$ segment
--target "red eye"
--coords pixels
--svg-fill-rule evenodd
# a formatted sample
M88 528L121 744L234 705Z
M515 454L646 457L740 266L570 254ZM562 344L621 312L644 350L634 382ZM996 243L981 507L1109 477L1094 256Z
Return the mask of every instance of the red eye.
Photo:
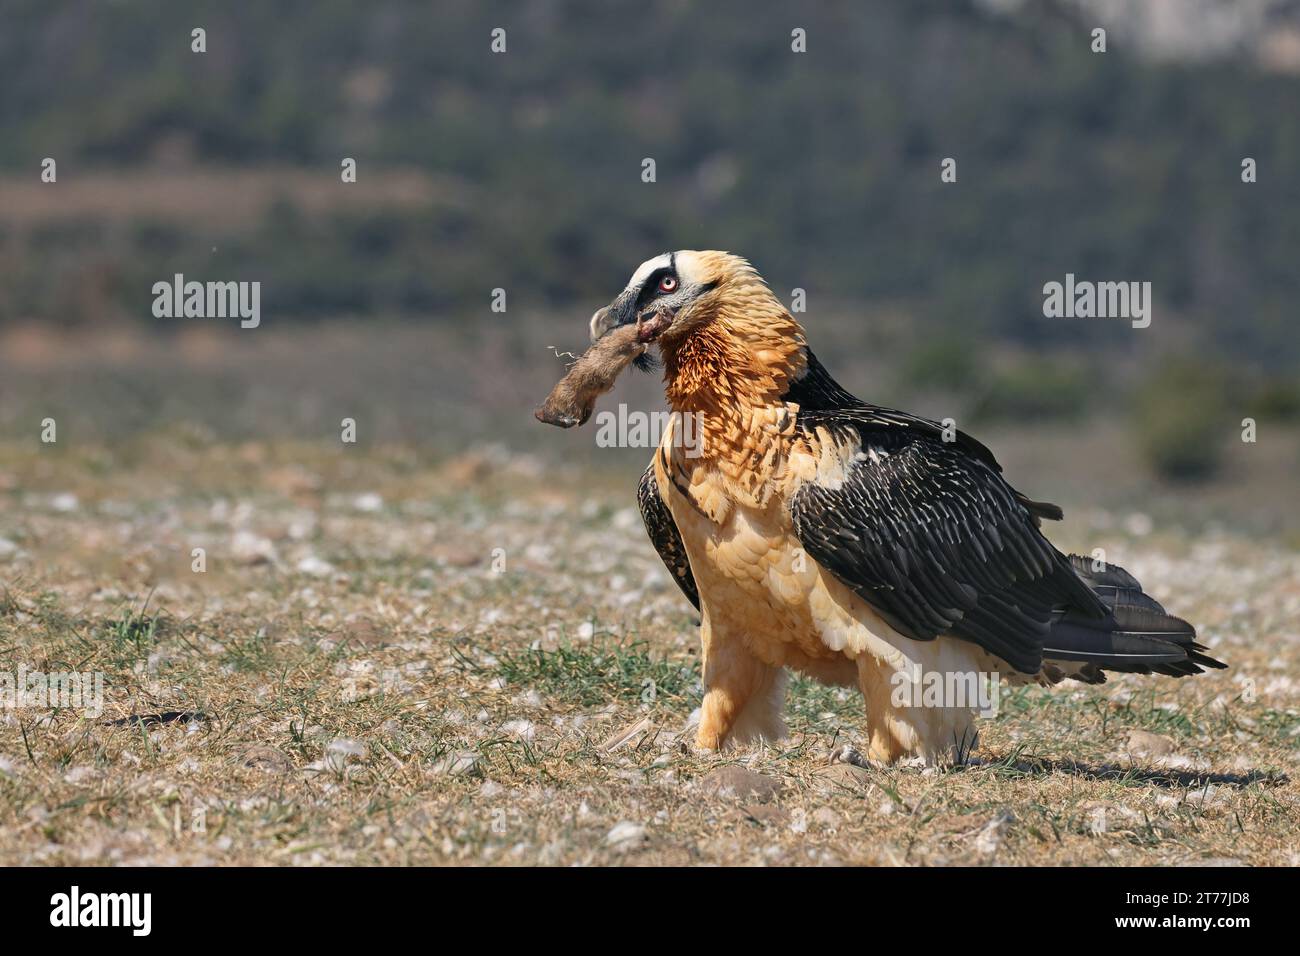
M659 280L658 289L661 293L670 293L676 290L678 286L678 281L676 277L671 275L665 275Z

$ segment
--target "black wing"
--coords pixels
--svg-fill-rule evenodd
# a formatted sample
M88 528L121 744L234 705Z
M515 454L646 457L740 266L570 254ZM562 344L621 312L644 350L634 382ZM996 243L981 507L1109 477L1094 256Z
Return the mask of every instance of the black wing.
M660 497L653 462L641 478L638 493L638 502L645 527L652 543L674 580L691 603L699 610L700 602L697 588L682 539L669 510Z
M1039 517L1060 518L1058 507L1028 500L1005 483L992 452L970 437L955 431L946 442L942 425L892 410L864 404L799 414L799 427L811 436L820 428L856 455L844 481L824 487L810 480L797 491L790 504L796 534L809 555L865 600L897 631L919 641L950 633L980 645L1024 673L1036 673L1042 665L1044 641L1056 616L1065 608L1087 618L1107 618L1106 607L1037 529Z
M803 412L855 409L868 418L874 427L911 429L921 434L939 438L944 438L944 427L938 423L912 414L867 403L848 392L833 377L809 348L806 354L807 364L803 377L792 383L782 400L797 403ZM951 437L957 446L983 462L1000 475L1002 468L990 450L980 442L963 432L954 430ZM1062 520L1063 514L1059 507L1051 503L1033 501L1013 490L1017 498L1036 519Z

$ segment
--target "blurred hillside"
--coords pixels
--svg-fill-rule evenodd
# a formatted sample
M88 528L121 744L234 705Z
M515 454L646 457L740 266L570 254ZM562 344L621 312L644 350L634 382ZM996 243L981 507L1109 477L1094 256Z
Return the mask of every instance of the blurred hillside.
M863 396L976 425L1119 423L1156 473L1177 480L1225 476L1225 448L1241 461L1240 420L1264 420L1276 468L1299 467L1300 339L1293 332L1300 292L1300 3L1293 0L999 0L824 3L797 9L778 3L558 0L525 3L163 2L3 0L0 24L0 430L26 435L31 415L57 401L97 436L184 419L235 436L275 425L264 390L205 379L203 369L252 361L322 422L347 395L385 395L394 434L428 434L418 408L440 409L439 426L497 435L526 416L559 365L544 347L580 348L589 311L611 298L638 262L665 249L719 247L747 254L787 302L794 287L807 290L809 335L836 372ZM151 286L178 273L197 280L260 280L263 326L254 334L218 320L153 319ZM1085 279L1152 282L1153 324L1044 318L1041 287L1070 273ZM325 341L324 324L357 343L408 322L428 330L427 347L455 350L423 365L380 342L345 372L353 346L337 345L337 372L313 381L311 364L289 368L283 343ZM957 183L939 182L942 158L958 159ZM44 157L57 159L58 183L39 181ZM1241 182L1242 157L1258 162L1258 183ZM1109 51L1092 53L1090 32L1105 26ZM357 159L358 182L340 181L342 158ZM791 53L793 28L807 30L807 54ZM489 311L494 288L508 291L507 313ZM205 28L207 53L191 52L191 29ZM506 29L506 53L490 52L493 28ZM641 182L643 158L656 159L657 182ZM620 386L654 403L652 382Z
M1041 284L1066 274L1152 281L1166 336L1263 363L1294 361L1300 349L1290 327L1299 295L1300 82L1279 53L1178 61L1146 55L1166 18L1122 16L1127 3L881 2L816 4L796 13L779 4L655 2L543 2L523 4L194 3L6 0L0 43L0 168L5 172L0 317L76 323L115 317L149 320L150 283L174 273L262 279L264 311L276 320L384 310L436 321L486 308L491 288L508 287L515 307L602 301L640 260L669 247L723 247L747 253L780 289L807 288L811 301L891 301L931 327L1040 345L1113 340L1115 326L1043 319ZM1257 27L1288 37L1287 5L1264 4ZM1105 13L1114 20L1105 56L1089 51L1089 30ZM57 189L38 182L43 157L59 161ZM338 181L343 156L360 162L356 187ZM958 184L939 183L939 161L958 158ZM1241 157L1258 160L1259 183L1240 183ZM807 29L808 54L790 53L791 27ZM507 53L488 51L492 27L507 28ZM208 53L190 52L190 29L206 28ZM642 158L656 158L658 183L640 182Z

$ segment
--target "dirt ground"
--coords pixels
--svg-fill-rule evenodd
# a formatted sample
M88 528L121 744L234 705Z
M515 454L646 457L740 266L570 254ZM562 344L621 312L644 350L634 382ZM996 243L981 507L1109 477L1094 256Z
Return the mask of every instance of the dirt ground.
M593 476L490 445L442 458L403 444L364 448L280 441L232 443L182 431L60 452L9 443L0 462L0 673L77 671L104 675L103 713L24 706L0 710L0 863L165 864L1300 864L1300 799L1295 782L1300 735L1300 555L1288 544L1211 529L1192 536L1136 516L1095 511L1052 530L1058 545L1085 552L1101 544L1171 610L1189 619L1229 670L1189 679L1118 677L1103 686L1015 691L982 726L977 762L961 769L867 769L839 758L863 739L859 696L795 680L786 710L793 735L781 746L700 758L685 747L701 691L693 610L675 589L643 534L633 495L638 473Z

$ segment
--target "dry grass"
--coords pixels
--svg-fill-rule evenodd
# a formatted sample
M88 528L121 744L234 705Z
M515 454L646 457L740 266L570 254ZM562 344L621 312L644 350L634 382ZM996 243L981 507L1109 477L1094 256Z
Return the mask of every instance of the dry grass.
M491 448L442 462L405 447L342 450L288 443L231 445L169 437L52 455L10 445L0 460L0 669L103 671L107 698L103 716L34 709L0 712L0 863L639 863L1007 863L1062 864L1300 863L1300 804L1295 783L1300 727L1300 562L1293 548L1221 534L1189 541L1175 531L1134 538L1121 522L1064 526L1057 539L1074 549L1103 546L1173 609L1191 619L1232 670L1187 681L1118 679L1102 687L1018 692L982 730L981 764L953 771L869 770L831 761L832 752L861 738L858 699L798 681L788 708L793 735L784 747L700 758L682 747L700 693L693 618L644 538L632 497L636 474L586 477ZM1135 730L1161 735L1171 752L1157 758L1127 753ZM121 717L182 712L178 719L143 725ZM191 572L191 549L206 548L207 572Z

